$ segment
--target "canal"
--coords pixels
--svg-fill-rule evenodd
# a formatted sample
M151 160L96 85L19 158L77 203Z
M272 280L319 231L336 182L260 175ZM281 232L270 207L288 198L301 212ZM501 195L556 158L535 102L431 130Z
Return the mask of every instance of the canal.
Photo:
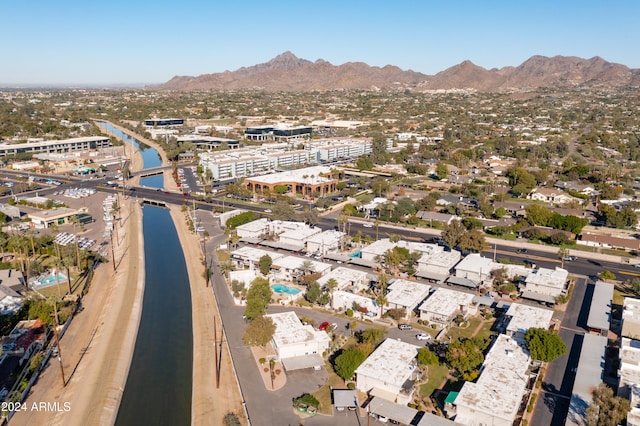
M177 232L167 209L149 206L143 206L143 225L145 264L145 286L142 312L131 365L115 424L119 426L148 424L157 425L189 425L191 420L192 369L193 349L191 297L187 268ZM156 149L147 147L142 152L145 168L162 165ZM139 142L106 123L99 124L140 150ZM141 180L141 184L148 187L163 188L163 176L153 176Z

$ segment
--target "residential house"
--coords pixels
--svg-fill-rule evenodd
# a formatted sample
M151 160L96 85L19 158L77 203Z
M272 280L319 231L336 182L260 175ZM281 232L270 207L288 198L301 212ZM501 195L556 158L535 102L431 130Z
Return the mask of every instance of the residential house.
M410 281L402 279L395 279L388 287L388 292L386 296L387 302L384 308L385 312L391 309L405 309L405 319L409 319L412 313L416 308L429 294L431 286L414 281Z
M469 426L493 425L498 426L512 426L520 407L526 400L526 390L529 379L527 372L530 362L530 356L525 343L501 334L496 340L486 357L479 377L476 382L465 382L462 387L454 402L457 414L454 421Z
M278 357L288 371L319 366L324 365L323 354L328 350L331 339L325 331L315 329L310 325L303 325L294 311L266 315L266 317L271 318L277 327L271 341Z
M633 339L640 340L640 299L625 297L623 302L622 321L622 327L621 336Z
M607 341L607 337L584 334L583 339L582 346L577 368L574 375L575 379L565 425L572 425L580 426L589 424L586 417L586 412L593 399L593 390L604 381L604 368L606 356Z
M285 256L274 260L272 264L273 273L271 278L274 280L283 280L292 282L296 280L300 277L306 274L317 273L321 276L325 275L331 271L331 264L308 259L308 258L293 256Z
M455 277L462 278L473 282L477 285L484 285L491 282L491 272L495 267L495 265L491 259L484 257L477 253L472 253L467 256L455 266ZM450 278L451 283L457 284L457 282L453 282Z
M347 291L338 290L333 292L332 304L332 308L338 312L343 312L349 309L353 309L356 316L370 318L379 318L380 314L380 309L374 298L357 294Z
M441 250L435 250L431 253L425 253L417 260L416 276L436 282L444 282L449 276L454 267L459 263L462 256L460 252L456 250L447 251Z
M439 223L443 225L450 225L451 222L455 220L461 220L460 216L450 214L420 210L416 213L416 217L426 222L429 222L430 226L434 223Z
M289 247L301 250L305 247L307 240L318 234L322 232L321 228L317 227L307 227L299 229L286 231L278 235L279 242Z
M542 188L538 187L533 189L526 199L541 201L548 203L557 204L565 204L573 202L580 202L581 200L568 194L563 191L558 189Z
M329 251L334 251L338 249L345 235L343 232L332 230L327 230L319 234L316 234L306 239L306 249L307 253L316 253L324 255Z
M614 284L599 281L594 284L594 290L587 320L587 326L590 332L592 332L606 336L608 335L611 319L611 312L613 304Z
M341 290L356 293L367 290L371 281L370 274L365 271L339 266L321 277L316 281L323 288L329 280L334 279L337 283L336 290Z
M531 270L524 280L524 291L528 292L523 297L550 303L555 303L555 298L566 293L566 288L568 276L568 271L558 267L554 269L542 268ZM545 296L549 296L549 300L545 299L535 298L540 295Z
M473 302L474 296L473 294L453 290L445 288L438 288L419 306L420 319L430 324L434 324L439 328L448 328L455 317L460 314L464 318L476 312L477 308Z
M417 378L417 355L419 347L399 340L387 338L376 349L356 370L356 389L374 396L404 405L411 403L414 387L414 383Z
M516 303L512 303L508 309L505 315L509 322L506 329L506 334L511 337L520 341L524 342L524 336L530 328L537 328L548 329L551 323L553 315L553 310Z
M36 320L27 320L19 321L17 325L13 328L9 335L0 338L0 343L3 355L17 356L20 357L19 361L19 365L23 365L24 362L28 361L32 354L42 349L46 339L46 324L37 318Z

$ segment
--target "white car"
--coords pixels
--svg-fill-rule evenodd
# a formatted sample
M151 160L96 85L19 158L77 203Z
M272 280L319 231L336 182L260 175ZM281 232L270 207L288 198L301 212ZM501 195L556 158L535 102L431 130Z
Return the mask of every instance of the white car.
M431 336L428 334L424 333L420 333L416 335L416 338L417 340L426 341L431 339Z
M363 227L367 228L371 228L374 226L370 223L365 223L364 222Z

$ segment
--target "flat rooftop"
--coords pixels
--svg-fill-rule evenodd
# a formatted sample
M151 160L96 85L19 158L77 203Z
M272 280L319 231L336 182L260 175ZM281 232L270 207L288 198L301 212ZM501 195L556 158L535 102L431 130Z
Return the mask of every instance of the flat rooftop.
M376 378L384 378L385 382L389 383L400 388L411 375L416 364L416 357L420 347L394 339L387 338L376 349L356 370L356 374Z
M332 172L330 167L324 166L313 166L315 167L310 167L265 175L257 177L248 178L252 181L260 182L266 184L276 184L282 182L294 182L308 184L317 184L331 181L333 180L320 175L329 174Z
M456 265L456 270L467 271L477 273L482 273L488 276L493 268L493 263L491 259L483 257L477 253L473 253L468 255L461 261Z
M587 320L587 327L595 329L605 330L609 329L613 295L614 293L614 286L615 285L601 281L596 282Z
M512 303L507 312L506 315L512 317L506 329L509 331L518 331L524 334L531 328L539 328L548 329L552 319L553 314L553 310L530 306L517 303Z
M448 317L460 310L460 306L466 307L473 302L474 294L457 291L445 288L437 288L434 293L423 302L419 308L420 311L433 312Z
M455 401L455 405L468 407L469 409L491 414L496 417L510 421L514 420L524 394L528 378L525 374L529 364L529 355L524 346L519 344L513 339L505 335L499 335L496 341L488 354L477 382L465 382ZM455 418L459 422L465 424L474 424L471 419Z
M398 279L388 286L389 293L386 296L388 304L395 304L400 306L409 307L413 306L425 299L429 294L431 286L414 281L410 281L402 279Z
M259 232L268 229L268 224L269 222L267 218L262 218L237 226L236 230L251 232Z
M285 256L284 255L274 252L250 246L243 246L231 252L232 257L247 259L253 262L258 262L261 257L265 255L269 255L273 261L277 260Z
M607 343L607 337L590 334L585 334L581 350L573 388L569 410L566 423L568 425L577 425L586 424L585 412L592 400L592 393L594 388L598 386L602 382L604 374L605 354Z
M303 325L294 311L286 312L265 315L271 318L276 326L276 330L274 334L273 339L277 347L281 348L288 345L315 341L322 342L331 342L328 334L324 331L315 330L311 325Z
M425 253L418 261L419 264L424 264L428 266L433 266L443 268L451 269L460 261L461 257L461 253L457 250L453 250L448 252L443 250L439 251L435 250L431 253Z
M327 281L332 278L336 280L338 284L336 289L341 290L350 285L360 285L368 282L368 273L365 271L358 270L340 266L318 279L317 281L321 286L325 285Z
M307 258L294 256L288 256L277 259L277 262L274 260L273 264L286 269L293 270L298 269L302 270L302 267L305 262L309 262L311 272L323 272L330 268L331 268L331 264L321 262Z
M568 271L564 269L555 267L555 269L541 268L530 271L525 280L526 284L530 284L555 288L563 289L568 277Z

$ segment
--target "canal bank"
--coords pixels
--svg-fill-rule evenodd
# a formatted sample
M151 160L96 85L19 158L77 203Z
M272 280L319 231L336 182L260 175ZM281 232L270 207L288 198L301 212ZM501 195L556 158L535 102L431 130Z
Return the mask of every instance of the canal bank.
M205 287L203 259L198 238L188 227L185 215L178 206L171 206L171 215L179 240L179 245L182 249L181 257L186 261L191 298L191 305L193 345L193 363L192 374L191 423L197 425L222 424L223 418L227 413L232 412L244 419L244 414L239 386L232 366L229 348L225 339L218 345L221 357L219 387L216 383L214 341L214 318L217 318L218 340L222 339L221 324L218 314L214 295L210 287ZM178 189L169 169L165 174L164 185L165 189ZM149 167L148 159L154 155L145 149L144 156L145 167ZM142 170L141 164L132 164L131 170ZM155 181L150 185L145 178L145 186L155 186L159 184ZM128 136L139 139L138 135L128 132ZM114 126L119 132L126 131L118 126ZM160 155L166 163L163 153L160 149ZM134 163L140 156L135 154Z

